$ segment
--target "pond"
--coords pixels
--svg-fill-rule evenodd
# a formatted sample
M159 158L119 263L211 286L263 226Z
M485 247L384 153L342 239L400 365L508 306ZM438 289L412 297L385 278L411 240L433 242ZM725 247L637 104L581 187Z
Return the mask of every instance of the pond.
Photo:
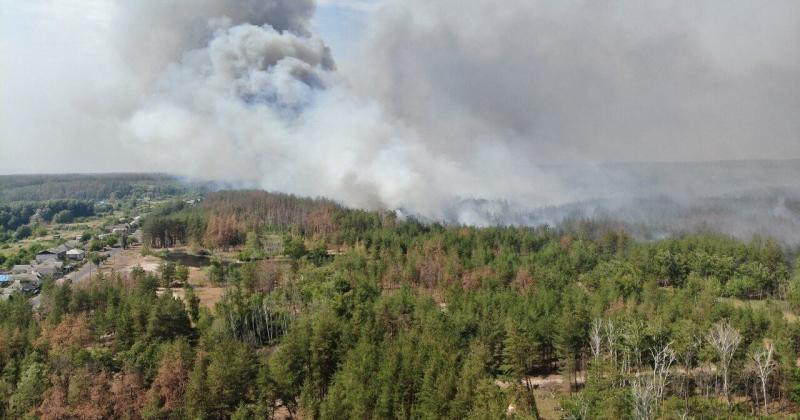
M189 267L193 267L200 268L204 267L210 264L211 260L209 256L203 255L188 254L188 253L181 251L172 251L167 254L165 258L166 260Z

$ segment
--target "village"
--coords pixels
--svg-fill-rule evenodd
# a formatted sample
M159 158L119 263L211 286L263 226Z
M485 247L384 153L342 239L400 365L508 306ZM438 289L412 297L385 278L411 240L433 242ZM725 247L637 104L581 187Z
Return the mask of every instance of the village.
M130 219L118 218L117 223L106 226L103 233L95 235L84 233L64 241L60 234L53 234L51 240L62 243L39 252L26 264L14 264L9 271L0 271L0 299L6 300L17 291L32 298L40 293L42 285L49 278L60 284L78 282L91 278L93 270L96 274L102 262L123 250L141 242L141 232L142 216L136 216Z

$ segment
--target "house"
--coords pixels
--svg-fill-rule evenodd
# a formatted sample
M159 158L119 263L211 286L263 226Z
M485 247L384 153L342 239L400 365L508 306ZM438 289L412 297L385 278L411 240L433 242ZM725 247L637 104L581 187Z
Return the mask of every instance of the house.
M28 273L32 271L32 265L14 265L11 270L11 274L23 274Z
M11 276L11 282L18 282L21 284L33 284L37 286L41 283L39 275L35 273L29 273L25 274L17 274Z
M54 278L59 277L63 274L64 270L64 266L63 262L59 261L52 260L48 260L41 264L33 265L31 272L32 273L38 274L40 278L48 276Z
M44 262L48 260L56 260L54 259L63 260L66 258L66 253L70 248L63 244L38 253L35 258L38 263Z
M38 253L35 257L35 262L38 263L42 263L48 260L57 260L58 258L57 254L52 253L48 250L47 250Z
M85 251L84 251L80 249L74 248L67 251L66 256L68 259L75 260L83 260L85 257Z
M64 259L66 256L66 252L70 249L67 245L63 244L49 249L50 253L56 254L59 259Z
M129 229L129 225L125 224L118 224L120 225L115 225L111 226L110 231L113 234L119 234L123 235L128 233Z
M18 275L12 275L10 287L6 288L3 292L3 298L6 298L16 291L19 291L23 293L34 294L40 292L41 282L39 277L34 274L20 274Z

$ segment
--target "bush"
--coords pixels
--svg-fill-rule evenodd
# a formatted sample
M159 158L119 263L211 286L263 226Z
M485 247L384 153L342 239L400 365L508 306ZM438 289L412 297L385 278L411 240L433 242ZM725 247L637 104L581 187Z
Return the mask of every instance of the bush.
M30 237L32 234L32 228L28 225L22 225L17 228L15 233L15 237L18 239L24 239Z
M102 254L95 253L91 253L88 258L91 262L97 265L99 265L106 258L101 255Z
M32 236L37 237L39 237L44 236L48 234L48 230L43 226L35 226L32 232Z
M307 254L307 250L305 245L303 239L299 237L287 237L284 241L284 254L294 260L298 260Z
M53 223L70 223L74 220L74 216L71 210L62 210L55 214L52 220Z
M741 298L746 298L754 296L758 290L756 283L749 277L741 277L737 276L729 280L725 287L725 293L727 296Z

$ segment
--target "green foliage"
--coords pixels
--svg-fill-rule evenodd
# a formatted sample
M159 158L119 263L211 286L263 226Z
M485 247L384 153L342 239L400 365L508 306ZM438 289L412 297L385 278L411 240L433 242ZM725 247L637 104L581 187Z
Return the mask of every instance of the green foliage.
M162 287L170 287L171 284L176 277L176 264L172 262L168 261L163 263L159 267L159 271L161 279L161 283Z
M188 184L171 176L154 174L102 174L82 175L76 174L70 175L61 174L57 175L24 175L0 176L0 201L12 202L42 201L55 199L70 200L90 200L95 201L112 199L135 198L145 195L155 197L185 193L205 189L200 185Z
M22 369L22 373L14 393L11 397L9 403L10 413L15 417L21 417L28 413L40 403L44 392L47 388L49 384L47 378L47 368L45 364L38 362L33 362Z
M301 237L291 236L287 236L284 240L284 251L285 255L286 255L294 260L298 260L306 255L308 251L307 250L304 241Z
M739 372L749 372L748 348L758 348L768 339L775 344L777 366L768 392L775 401L782 395L798 398L797 354L800 350L800 328L782 298L784 290L791 306L800 308L800 280L791 276L786 254L774 242L755 240L747 243L712 234L691 235L639 243L620 230L589 221L575 221L556 228L468 228L399 220L391 214L343 209L331 203L256 192L214 194L199 206L174 200L148 214L144 244L155 248L191 242L215 248L237 247L242 263L212 258L206 269L212 282L228 288L213 310L201 306L197 290L187 285L188 268L168 261L154 274L135 267L128 275L106 275L74 287L45 282L37 313L22 295L0 302L0 390L8 417L28 415L64 399L71 404L63 416L82 417L75 412L76 401L84 399L108 413L123 409L133 418L267 418L281 411L310 418L431 418L460 419L531 418L564 415L573 418L632 418L636 400L630 386L637 377L651 376L655 348L669 343L677 356L665 397L654 407L656 416L710 418L728 415L727 408L714 394L714 376L702 377L717 360L705 338L711 324L725 318L743 337L732 366ZM537 389L533 378L561 374L561 414L540 400L553 388ZM751 378L736 373L732 388L739 404L730 415L748 416ZM606 337L596 358L590 348L594 324L617 335L612 348ZM7 254L6 265L30 260L40 247ZM266 238L284 237L283 253L291 259L264 257L276 251ZM185 286L182 300L159 288L177 282Z
M31 226L27 225L21 225L16 228L15 235L16 239L23 239L27 238L31 236L33 231L32 230Z
M93 239L88 245L88 250L92 252L97 252L102 250L104 245L102 244L104 243L96 239Z
M175 280L176 280L182 283L186 283L188 281L189 275L189 271L187 267L181 264L177 264L175 267L175 271L174 276Z
M196 322L199 320L200 306L200 300L196 295L192 286L186 285L184 288L184 300L186 303L188 313L191 321Z
M209 361L206 372L206 385L208 393L205 397L205 404L210 415L218 418L230 415L243 402L253 401L254 395L253 387L257 371L255 358L251 347L235 340L224 340L214 346L208 357Z
M88 260L93 264L98 265L105 259L102 255L96 252L90 252L88 256Z

